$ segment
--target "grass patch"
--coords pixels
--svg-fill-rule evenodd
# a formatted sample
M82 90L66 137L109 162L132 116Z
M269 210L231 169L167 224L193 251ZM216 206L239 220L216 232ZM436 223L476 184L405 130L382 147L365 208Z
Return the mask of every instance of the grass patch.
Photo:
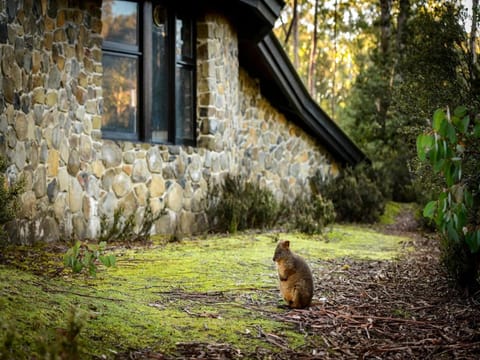
M271 258L276 245L273 234L239 234L234 236L213 236L206 239L186 240L180 243L162 244L156 241L152 247L116 248L117 266L113 268L101 268L95 279L72 275L64 271L61 275L47 277L28 271L26 266L0 266L0 325L0 353L8 351L12 358L29 358L41 352L44 345L55 341L55 329L64 329L72 307L86 319L78 339L81 358L107 357L114 358L116 354L135 349L149 349L163 353L174 354L177 343L193 341L211 343L227 343L248 354L260 347L277 351L258 334L274 334L285 338L289 347L293 350L305 344L304 335L293 326L276 320L274 315L287 310L277 307L281 303L275 266ZM280 234L280 238L290 240L292 249L306 258L314 271L322 271L322 261L337 258L370 259L381 260L398 258L406 238L378 233L368 228L338 225L321 236L308 236L300 234ZM51 255L46 265L49 269L61 265L53 263ZM13 333L13 342L9 346L7 339ZM14 257L13 248L7 256Z

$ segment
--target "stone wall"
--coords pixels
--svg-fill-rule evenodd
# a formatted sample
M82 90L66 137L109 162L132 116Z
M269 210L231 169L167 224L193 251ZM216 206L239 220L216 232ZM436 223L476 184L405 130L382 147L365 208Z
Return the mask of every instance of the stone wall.
M25 183L20 214L10 229L11 238L17 242L54 241L70 238L95 238L99 233L101 216L113 217L115 209L122 208L125 218L133 213L140 225L148 199L154 212L166 211L153 227L156 234L194 233L207 229L207 220L203 209L209 183L218 181L227 173L242 174L267 186L280 198L285 195L292 198L301 191L308 191L305 180L319 168L327 177L336 167L322 148L299 128L289 122L260 95L258 83L239 67L237 34L225 18L218 14L205 15L198 23L197 95L198 141L197 147L155 145L102 140L101 131L102 79L100 1L91 1L72 9L69 0L47 1L25 1L21 10L15 1L0 0L0 50L1 58L0 131L3 151L11 165L6 173L10 183L23 178Z

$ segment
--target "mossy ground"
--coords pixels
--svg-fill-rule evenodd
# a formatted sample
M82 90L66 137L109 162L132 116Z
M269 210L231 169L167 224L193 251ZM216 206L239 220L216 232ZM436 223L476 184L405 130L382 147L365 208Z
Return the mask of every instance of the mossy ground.
M414 215L419 209L418 204L412 203L387 202L384 212L380 218L379 223L382 225L390 225L394 224L397 220L398 216L402 213L409 213Z
M28 358L51 349L59 333L65 332L72 308L83 324L78 340L81 358L113 357L134 349L147 349L175 356L176 344L185 342L226 343L246 353L254 353L259 347L275 351L276 347L266 340L265 334L278 335L287 340L285 345L292 350L305 344L304 335L293 326L277 320L275 315L288 310L280 306L282 302L278 291L276 270L272 258L275 245L275 235L250 233L230 236L215 236L164 244L154 239L153 246L132 248L118 247L112 248L117 258L117 266L112 268L101 268L96 277L74 276L65 270L58 272L61 264L53 260L54 256L37 258L24 256L12 265L0 265L0 353L8 351L10 357L16 359ZM363 227L336 225L322 236L308 236L300 234L279 234L281 239L290 239L292 249L307 259L314 273L325 270L324 263L330 259L346 258L384 260L400 257L409 238L388 235ZM329 294L322 294L322 289L317 289L313 301ZM14 256L16 249L10 249L5 256ZM43 267L47 276L38 274Z

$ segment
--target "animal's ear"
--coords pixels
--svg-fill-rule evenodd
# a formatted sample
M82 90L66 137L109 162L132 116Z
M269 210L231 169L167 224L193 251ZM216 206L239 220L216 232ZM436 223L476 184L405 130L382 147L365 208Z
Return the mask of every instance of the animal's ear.
M286 249L289 249L290 241L284 241L283 243L283 247Z

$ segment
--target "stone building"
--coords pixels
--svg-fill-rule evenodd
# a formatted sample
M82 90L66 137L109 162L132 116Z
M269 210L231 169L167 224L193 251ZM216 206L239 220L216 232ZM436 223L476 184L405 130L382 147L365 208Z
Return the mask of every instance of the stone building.
M283 5L282 0L176 1L150 1L0 0L0 52L1 56L0 95L0 130L2 151L10 165L6 174L9 182L25 179L25 190L21 197L21 211L10 231L11 238L19 242L50 241L67 238L94 238L99 233L101 216L113 217L115 209L122 207L125 215L134 214L140 224L148 199L154 212L164 210L165 214L154 225L154 233L193 233L206 229L204 202L210 184L219 180L226 174L240 174L269 188L280 198L286 196L291 198L308 189L306 182L317 170L327 178L345 164L356 164L365 156L311 99L272 32L273 25Z

